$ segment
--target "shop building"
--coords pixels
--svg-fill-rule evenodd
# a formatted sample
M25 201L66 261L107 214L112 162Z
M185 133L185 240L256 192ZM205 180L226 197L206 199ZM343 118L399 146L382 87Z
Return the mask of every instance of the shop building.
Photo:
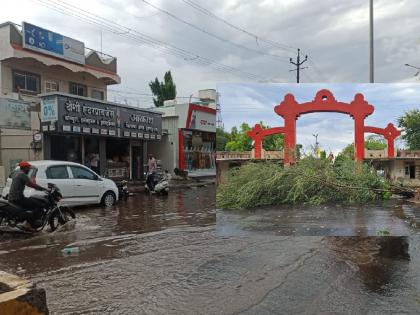
M390 180L394 183L401 184L405 186L420 187L420 150L398 150L395 157L393 159L383 158L378 158L370 160L370 162L376 169L381 171L384 175L384 177Z
M114 57L85 48L84 43L25 22L22 26L9 22L0 24L0 173L0 187L4 184L5 179L17 162L24 160L36 160L45 157L40 126L40 94L54 92L67 93L98 100L106 101L108 85L117 84L121 81L117 71L117 61Z
M162 113L156 111L139 109L119 104L55 92L41 95L41 128L43 137L43 159L64 160L80 163L89 167L101 175L114 180L125 179L143 179L146 171L144 166L147 162L147 149L149 142L159 146L162 135Z
M198 175L216 175L216 91L212 89L199 91L199 101L195 102L181 103L174 101L166 101L164 106L157 109L163 113L162 120L162 128L163 132L161 145L150 145L150 150L162 164L162 168L172 171L176 168L188 171L191 176Z

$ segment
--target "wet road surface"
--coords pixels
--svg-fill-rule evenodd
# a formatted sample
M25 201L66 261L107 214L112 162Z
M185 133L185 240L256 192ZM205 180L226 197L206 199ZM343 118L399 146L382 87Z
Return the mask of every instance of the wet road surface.
M54 314L418 314L420 309L420 240L414 237L292 237L254 234L250 236L224 238L217 236L212 228L188 228L181 230L169 230L140 238L135 238L125 241L126 255L122 257L88 263L75 264L70 267L37 274L32 278L47 289L49 305Z
M254 210L227 211L219 210L217 219L219 235L242 234L246 232L258 231L283 235L306 236L374 236L383 235L406 236L418 233L420 226L420 203L411 203L402 199L372 204L360 205L353 205L293 206L275 206Z
M223 220L227 214L221 211L217 213L218 223L214 226L215 215L214 186L184 191L181 196L174 194L167 199L148 199L143 196L131 199L129 206L119 206L112 209L79 209L77 225L72 229L25 239L0 241L0 269L28 277L46 290L51 314L355 314L420 314L420 236L410 229L410 236L375 237L295 236L279 235L274 228L269 230L244 228L241 221ZM79 254L63 255L60 249L71 243L81 248ZM151 209L150 203L155 203L155 210Z

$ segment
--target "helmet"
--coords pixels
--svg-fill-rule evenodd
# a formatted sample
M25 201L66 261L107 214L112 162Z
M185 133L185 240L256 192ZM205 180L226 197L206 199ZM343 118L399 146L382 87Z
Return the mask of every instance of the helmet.
M25 161L23 161L18 164L18 165L21 169L26 168L31 168L31 164Z

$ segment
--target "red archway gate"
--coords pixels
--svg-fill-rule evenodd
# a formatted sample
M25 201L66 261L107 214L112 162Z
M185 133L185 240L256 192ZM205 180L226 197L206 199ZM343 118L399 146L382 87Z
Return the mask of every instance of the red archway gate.
M261 159L262 142L264 137L268 135L284 133L284 161L285 165L295 164L296 160L295 152L296 144L296 121L302 115L317 112L328 112L343 113L348 115L354 119L354 133L355 161L362 161L364 158L364 132L370 132L380 134L384 136L388 143L388 158L394 157L394 141L401 133L391 123L385 128L381 128L365 126L363 121L374 112L374 107L366 101L361 93L356 94L352 102L346 103L337 101L329 90L324 89L317 92L314 100L309 102L298 104L293 94L286 94L283 101L279 105L275 106L274 111L284 119L284 127L279 127L263 129L258 123L252 130L248 132L248 136L254 140L254 159Z

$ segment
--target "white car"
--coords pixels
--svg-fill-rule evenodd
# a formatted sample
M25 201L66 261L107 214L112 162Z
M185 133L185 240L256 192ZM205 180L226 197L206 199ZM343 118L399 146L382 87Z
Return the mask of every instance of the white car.
M107 206L113 206L118 199L118 189L116 185L112 180L101 177L88 168L80 164L64 161L28 161L32 166L28 176L39 185L46 188L48 183L54 183L61 191L63 198L59 203L67 206L75 206L93 204L101 204ZM8 178L5 186L2 192L2 197L7 199L13 176L21 168L17 167ZM29 197L43 193L32 188L26 187L24 193L25 197Z

